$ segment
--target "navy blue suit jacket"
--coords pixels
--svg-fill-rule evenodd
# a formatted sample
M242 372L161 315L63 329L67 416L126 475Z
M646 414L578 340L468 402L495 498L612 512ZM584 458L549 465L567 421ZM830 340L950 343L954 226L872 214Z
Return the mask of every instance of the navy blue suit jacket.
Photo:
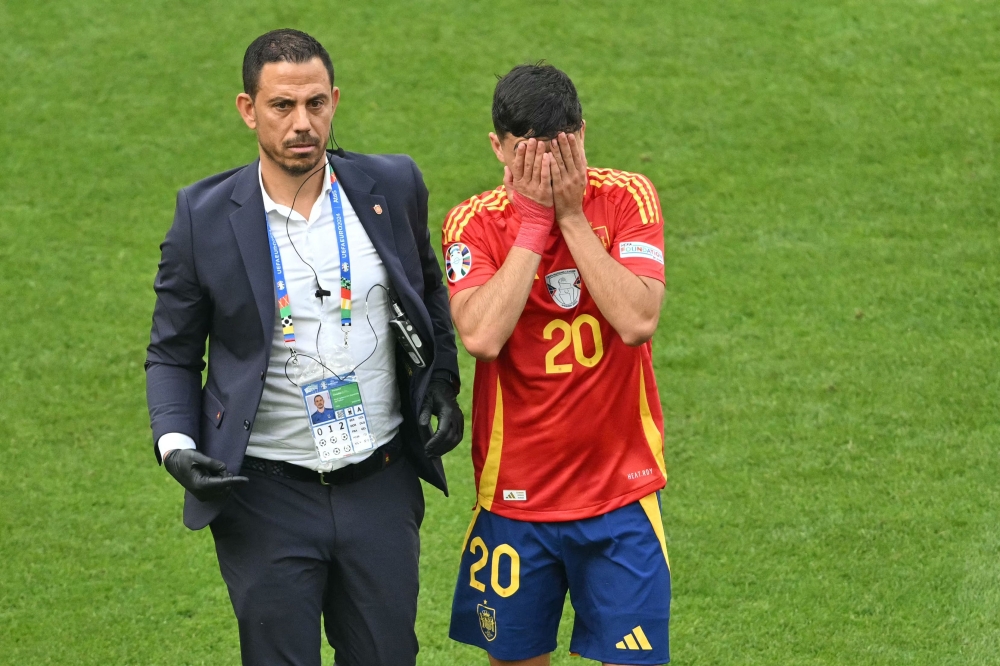
M272 343L276 302L263 203L258 177L258 162L204 179L179 191L174 221L161 247L161 259L154 285L156 301L146 363L147 395L154 445L163 434L176 431L192 437L201 453L223 461L231 472L239 473L262 393ZM384 264L403 308L430 352L428 368L413 368L402 350L396 348L397 379L400 388L404 450L422 478L447 493L447 485L440 459L427 458L422 447L427 433L417 426L417 415L431 377L458 378L457 350L450 315L448 297L427 227L427 190L415 162L405 155L368 155L340 152L329 154L336 176ZM201 502L186 493L183 522L191 529L202 529L219 514L225 501ZM207 379L202 387L206 340L208 344Z

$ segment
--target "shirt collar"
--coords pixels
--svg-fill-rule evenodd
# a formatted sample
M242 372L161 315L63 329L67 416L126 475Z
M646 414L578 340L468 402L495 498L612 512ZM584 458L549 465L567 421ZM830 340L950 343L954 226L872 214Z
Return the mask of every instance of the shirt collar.
M264 206L266 213L276 212L282 215L288 215L290 211L289 207L274 202L269 196L263 184L260 164L258 161L258 178ZM326 196L329 192L331 188L330 177L330 171L331 167L328 159L324 171L323 184L320 197Z

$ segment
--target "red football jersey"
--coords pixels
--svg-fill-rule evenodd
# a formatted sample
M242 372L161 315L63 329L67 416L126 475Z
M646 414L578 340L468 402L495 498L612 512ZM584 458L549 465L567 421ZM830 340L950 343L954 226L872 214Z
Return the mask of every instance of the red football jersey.
M498 358L491 362L477 362L473 394L472 453L480 505L488 511L517 520L548 522L583 519L607 513L663 488L667 480L663 456L663 420L652 364L650 343L629 348L603 316L591 297L557 225L554 225L523 313ZM664 281L662 215L656 190L643 175L607 169L588 169L589 182L584 199L584 213L611 256L636 274ZM502 186L466 201L450 212L443 225L442 240L451 294L486 283L504 262L520 227L520 217Z

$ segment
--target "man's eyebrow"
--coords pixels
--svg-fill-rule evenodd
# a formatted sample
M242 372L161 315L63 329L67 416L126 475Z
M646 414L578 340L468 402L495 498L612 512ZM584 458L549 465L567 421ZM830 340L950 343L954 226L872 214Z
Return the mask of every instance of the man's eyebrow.
M273 105L283 103L288 103L295 104L296 100L294 97L278 94L268 98L267 103ZM330 93L322 92L312 95L307 99L307 103L319 100L326 100L330 99Z

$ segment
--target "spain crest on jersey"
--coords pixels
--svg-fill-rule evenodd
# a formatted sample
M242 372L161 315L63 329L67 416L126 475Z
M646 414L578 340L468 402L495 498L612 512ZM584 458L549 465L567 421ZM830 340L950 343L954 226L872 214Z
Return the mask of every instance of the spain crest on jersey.
M471 268L472 258L470 249L463 243L454 243L448 247L445 259L447 276L450 282L456 282L467 276Z
M496 613L495 609L490 608L482 604L477 604L477 614L482 632L487 641L492 641L496 638L497 632L496 617Z
M578 305L581 291L581 280L577 269L566 269L548 274L545 278L547 289L556 304L565 309L573 309Z

